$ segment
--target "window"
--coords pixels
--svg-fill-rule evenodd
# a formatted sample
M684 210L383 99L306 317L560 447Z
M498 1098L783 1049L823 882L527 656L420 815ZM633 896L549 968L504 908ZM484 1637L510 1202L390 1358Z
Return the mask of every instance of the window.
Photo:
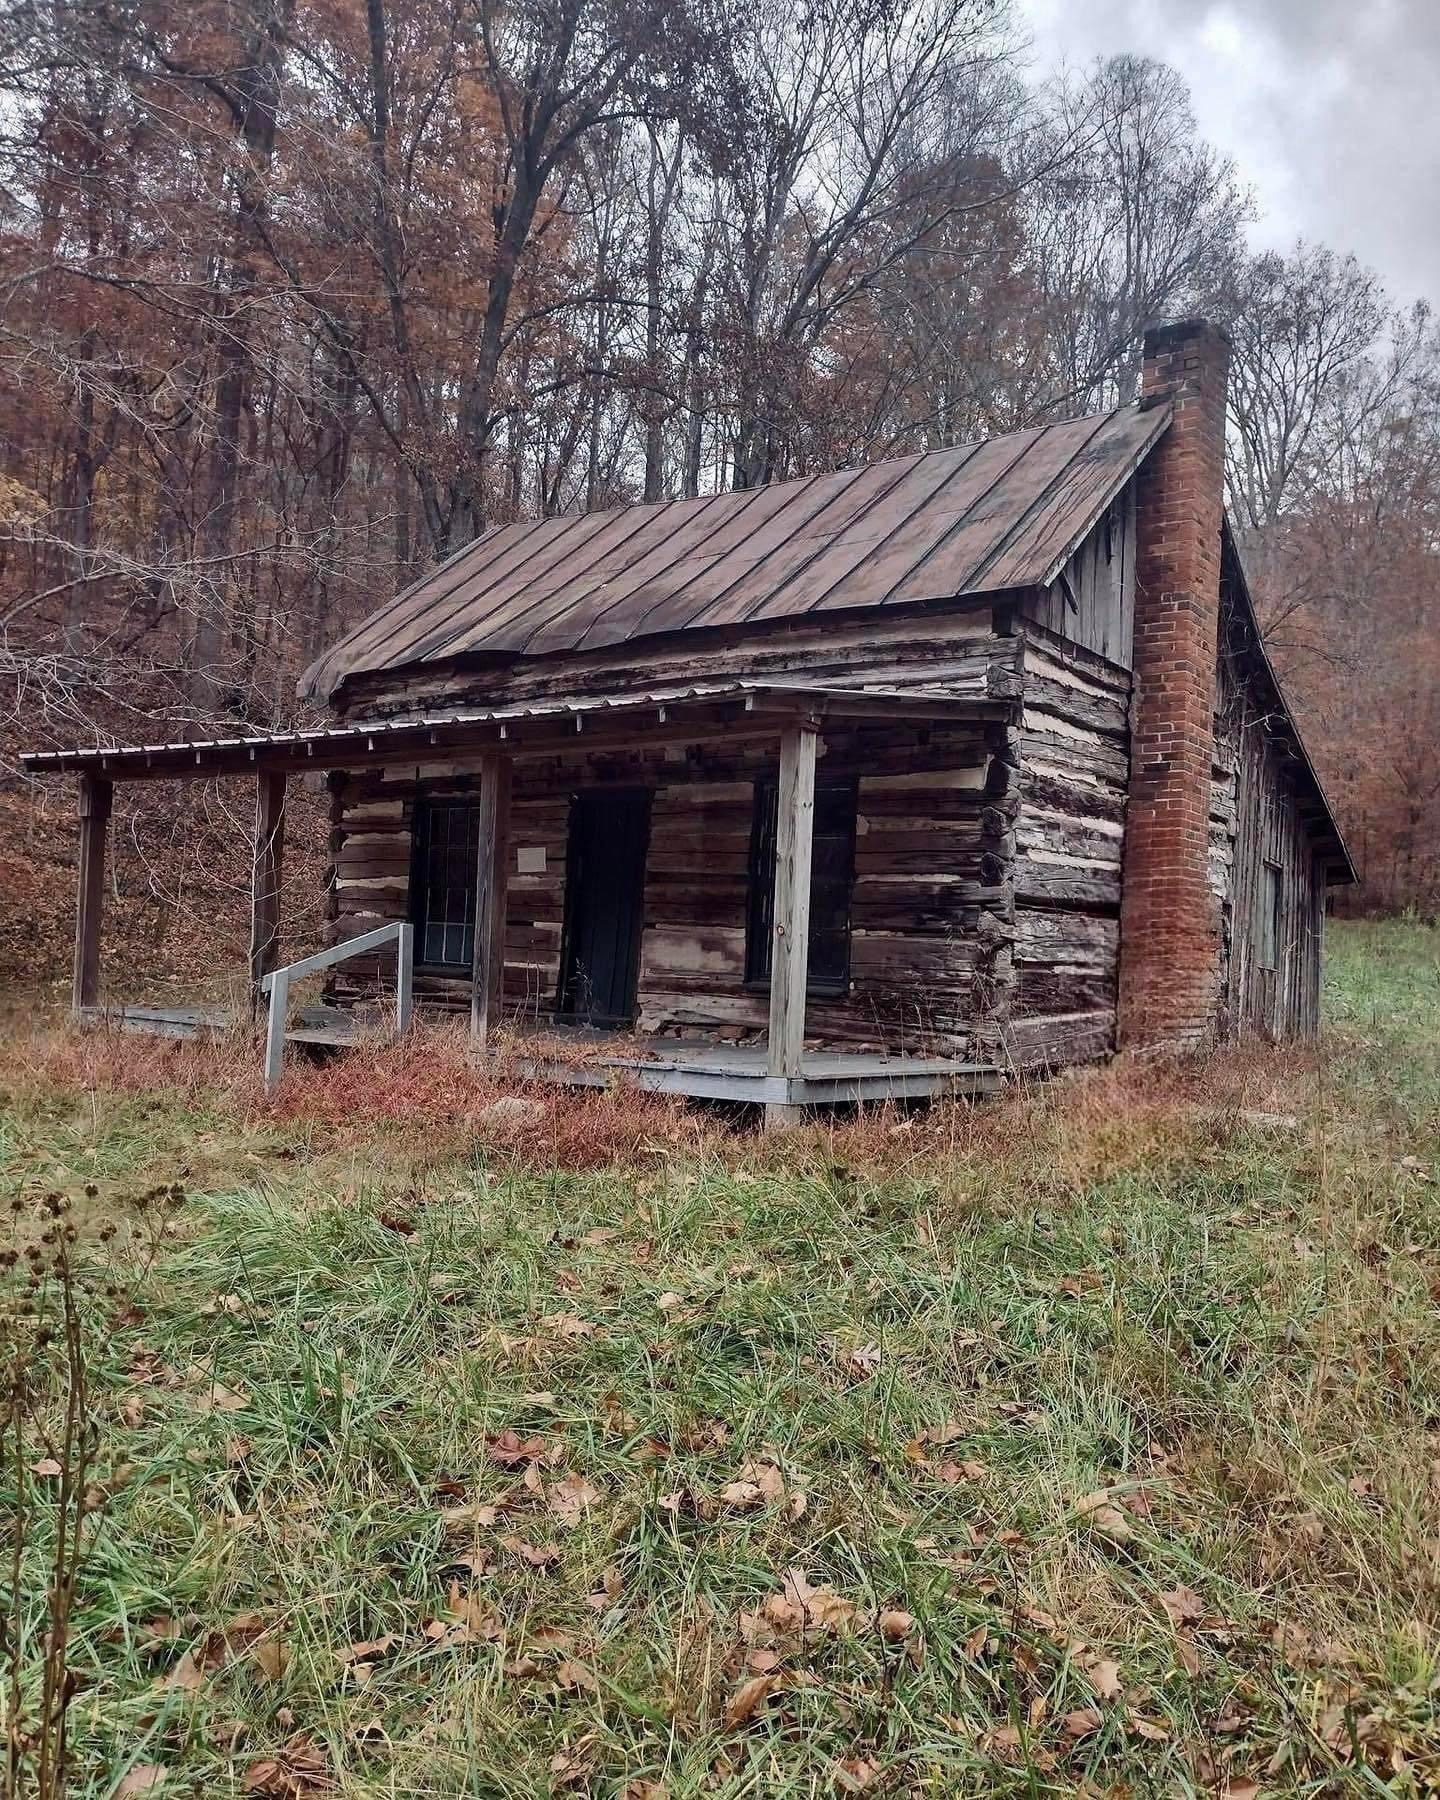
M856 828L857 792L854 780L817 780L814 811L808 969L808 987L813 993L844 993L849 981L850 913ZM777 818L777 783L770 777L756 783L751 840L746 962L746 980L757 984L768 983L771 973Z
M1263 867L1263 878L1257 897L1258 918L1256 924L1258 966L1263 970L1277 969L1281 936L1282 898L1282 870L1278 863L1267 861Z
M416 927L416 961L423 966L468 970L472 963L479 810L475 804L463 801L422 800L417 803L410 911Z

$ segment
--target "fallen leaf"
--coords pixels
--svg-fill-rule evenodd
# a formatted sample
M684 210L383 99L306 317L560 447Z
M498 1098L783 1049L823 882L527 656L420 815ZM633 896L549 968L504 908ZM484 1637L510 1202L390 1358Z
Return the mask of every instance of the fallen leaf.
M889 1642L901 1642L915 1629L915 1620L909 1612L898 1608L889 1608L881 1611L878 1620L881 1635Z
M623 1800L669 1800L669 1790L661 1783L642 1778L632 1778L626 1785L623 1791Z
M203 1687L207 1678L207 1671L201 1667L191 1651L187 1649L168 1673L158 1679L157 1684L161 1689L197 1692Z
M1133 1535L1130 1523L1125 1514L1114 1504L1109 1490L1102 1489L1083 1497L1074 1504L1074 1512L1086 1521L1093 1529L1118 1542L1125 1542Z
M275 1756L263 1758L250 1765L243 1778L242 1787L245 1792L263 1796L267 1800L295 1800L312 1793L332 1791L336 1785L324 1751L304 1734L297 1734L288 1741Z
M846 1347L837 1346L835 1358L837 1366L857 1380L869 1379L875 1374L882 1362L882 1353L878 1345L871 1344Z
M777 1678L770 1673L753 1677L745 1682L735 1691L725 1709L724 1722L727 1728L735 1729L749 1721L775 1688Z
M250 1653L252 1659L267 1680L276 1681L282 1678L290 1660L290 1652L278 1638L270 1638L254 1645Z
M554 1672L557 1684L563 1689L599 1692L599 1683L593 1672L587 1667L577 1661L567 1659L557 1665Z
M253 1450L253 1440L248 1436L237 1434L226 1438L224 1449L226 1462L230 1464L244 1463Z
M546 1497L549 1510L559 1523L569 1529L577 1528L587 1512L601 1497L600 1490L585 1477L575 1472L571 1472L550 1486Z
M661 1294L656 1301L657 1310L666 1311L671 1311L683 1305L684 1301L683 1296L673 1291L668 1291Z
M545 1456L547 1447L544 1439L538 1436L531 1436L523 1439L512 1429L508 1428L500 1434L486 1437L488 1456L503 1467L514 1467L521 1463L535 1461Z
M1136 1735L1148 1742L1162 1742L1168 1739L1169 1733L1167 1728L1155 1721L1149 1720L1132 1710L1127 1715L1130 1728Z
M336 1653L337 1659L344 1665L373 1661L383 1657L402 1640L397 1634L388 1633L375 1640L357 1640Z
M492 1641L503 1635L503 1625L497 1612L482 1596L461 1590L459 1583L452 1581L447 1589L450 1616L473 1638Z
M1063 1716L1062 1725L1067 1735L1078 1740L1092 1734L1100 1728L1103 1722L1102 1714L1095 1708L1084 1708L1071 1711Z
M857 1794L869 1791L880 1777L882 1767L876 1760L866 1757L854 1756L838 1760L834 1769L835 1785L840 1792Z
M1117 1699L1123 1690L1119 1664L1110 1660L1098 1660L1087 1668L1088 1677L1098 1697L1109 1700Z
M143 1421L145 1410L144 1397L138 1394L131 1394L120 1404L119 1415L122 1423L131 1428L138 1427ZM159 1765L138 1765L142 1767L155 1767Z
M513 1534L501 1538L501 1545L534 1568L547 1569L561 1561L563 1553L558 1545L536 1545Z
M113 1791L116 1800L122 1800L122 1797L150 1793L162 1785L166 1779L168 1771L165 1766L151 1763L136 1763L129 1768Z
M1159 1596L1161 1603L1176 1628L1199 1621L1205 1614L1205 1601L1192 1589L1183 1585Z
M203 1415L212 1412L231 1413L243 1410L249 1406L248 1394L230 1388L223 1383L215 1381L197 1399L196 1410Z

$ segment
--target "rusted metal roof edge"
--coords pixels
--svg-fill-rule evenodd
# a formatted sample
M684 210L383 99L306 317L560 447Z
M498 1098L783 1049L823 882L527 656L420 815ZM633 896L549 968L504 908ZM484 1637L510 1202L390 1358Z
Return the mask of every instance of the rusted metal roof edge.
M724 701L743 701L746 713L791 712L810 706L820 715L883 715L897 711L932 717L987 717L1008 714L1012 703L989 695L922 689L737 681L505 706L302 731L119 746L22 752L19 762L29 774L86 773L120 779L150 775L201 776L301 758L313 768L345 767L347 752L370 755L387 746L424 749L428 734L495 726L503 743L505 727L609 716L625 717L653 709L686 708Z
M1076 527L1052 561L1038 585L1049 587L1102 518L1106 510L1138 470L1173 417L1173 407L1169 402L1146 410L1138 416L1153 418L1153 425L1141 438L1126 461L1118 466L1113 480L1082 517L1083 523Z

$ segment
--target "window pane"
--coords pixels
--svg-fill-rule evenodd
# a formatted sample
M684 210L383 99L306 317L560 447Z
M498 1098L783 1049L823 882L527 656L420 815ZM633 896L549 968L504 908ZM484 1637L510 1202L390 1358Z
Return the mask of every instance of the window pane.
M420 802L416 815L416 856L413 910L420 940L420 962L453 968L467 968L472 960L475 865L478 842L478 808L469 802Z
M817 782L813 830L808 985L834 987L845 985L849 971L850 905L853 877L857 792L854 780ZM746 974L751 981L767 980L771 972L777 819L777 788L773 779L756 783L752 834Z

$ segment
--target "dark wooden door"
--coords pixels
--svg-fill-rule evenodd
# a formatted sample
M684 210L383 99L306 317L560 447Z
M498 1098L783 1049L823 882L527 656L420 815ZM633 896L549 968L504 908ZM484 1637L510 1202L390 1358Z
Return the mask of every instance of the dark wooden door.
M579 792L572 801L567 857L566 908L558 1013L564 1019L612 1029L633 1022L643 919L644 876L649 827L650 791L642 789L596 789Z

